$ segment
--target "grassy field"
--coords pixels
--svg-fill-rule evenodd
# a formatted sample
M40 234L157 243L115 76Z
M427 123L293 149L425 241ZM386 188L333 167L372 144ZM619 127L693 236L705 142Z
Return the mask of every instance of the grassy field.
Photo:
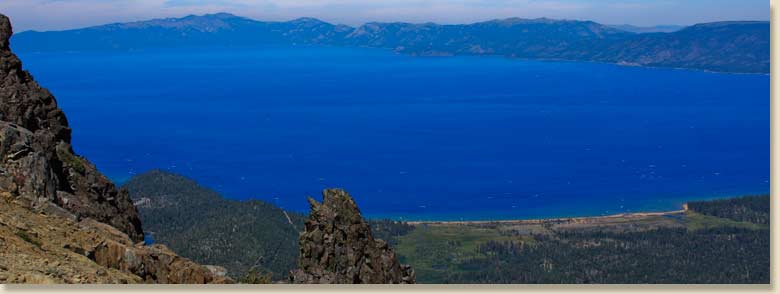
M769 225L764 225L747 222L736 221L729 219L705 215L687 210L684 220L685 224L690 231L701 230L710 228L725 227L733 227L757 230L758 229L768 229Z
M396 250L401 257L402 263L410 260L417 273L418 277L424 277L425 283L434 283L441 282L445 275L449 272L461 270L458 266L464 259L481 257L477 250L479 245L491 240L500 241L513 241L519 243L533 243L533 238L529 235L510 236L503 234L497 226L451 224L420 224L410 234L400 237Z

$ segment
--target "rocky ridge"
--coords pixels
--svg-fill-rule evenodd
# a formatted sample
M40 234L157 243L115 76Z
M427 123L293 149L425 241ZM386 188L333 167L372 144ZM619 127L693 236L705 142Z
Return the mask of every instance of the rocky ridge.
M363 219L354 199L345 191L338 189L325 189L322 204L309 197L311 212L305 224L305 231L300 234L300 245L299 268L290 272L290 282L298 284L410 284L415 283L415 274L410 266L400 264L393 250L385 241L373 238L370 227Z
M219 273L177 255L162 245L145 246L142 241L144 236L138 214L126 191L118 189L87 160L75 154L71 145L71 130L64 114L51 93L36 83L31 75L23 69L21 61L10 51L11 24L7 17L0 13L0 197L0 283L215 283L232 282Z

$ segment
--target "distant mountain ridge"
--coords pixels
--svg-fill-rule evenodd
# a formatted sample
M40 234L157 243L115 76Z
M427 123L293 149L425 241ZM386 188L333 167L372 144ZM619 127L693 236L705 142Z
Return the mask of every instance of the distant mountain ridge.
M699 24L668 32L635 33L635 28L609 26L590 21L510 18L466 24L452 25L372 22L356 27L332 24L313 18L303 18L282 22L262 22L225 13L198 16L192 15L181 18L171 18L125 23L118 23L73 30L42 32L23 32L14 37L14 49L20 51L139 50L150 48L204 47L232 47L270 45L322 45L388 48L405 54L435 56L464 55L499 55L518 58L603 62L643 66L683 68L727 72L754 73L769 73L769 21L722 22Z
M609 27L629 32L636 33L659 33L657 32L668 33L678 31L684 28L684 26L672 25L645 26L637 26L625 24L623 25L610 25Z

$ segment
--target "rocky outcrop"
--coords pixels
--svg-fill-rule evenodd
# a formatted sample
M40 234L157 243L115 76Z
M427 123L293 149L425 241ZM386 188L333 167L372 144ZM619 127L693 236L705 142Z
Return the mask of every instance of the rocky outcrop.
M143 234L138 214L127 193L118 189L87 160L75 154L71 146L71 130L65 115L50 92L36 83L28 72L23 70L21 61L11 52L9 41L12 31L9 19L0 14L0 190L8 191L24 205L37 211L53 212L77 219L90 218L112 225L128 235L134 241L143 241Z
M157 244L151 246L135 245L109 240L105 240L90 250L90 256L96 263L110 268L132 273L142 278L144 282L151 283L174 284L195 284L218 283L227 283L233 282L222 273L207 266L202 266L187 259L179 256L163 245Z
M86 159L75 154L71 146L71 131L64 113L59 109L53 96L35 82L30 74L22 69L21 61L10 51L9 41L12 31L8 18L0 14L0 283L224 283L233 282L223 274L179 256L162 245L145 246L139 216L126 191L119 190Z
M305 224L305 231L300 234L300 245L299 268L290 273L290 282L304 284L406 284L415 283L415 275L410 266L400 264L393 250L384 241L373 238L369 225L364 221L354 200L347 192L337 189L328 189L323 192L323 203L310 198L311 212Z

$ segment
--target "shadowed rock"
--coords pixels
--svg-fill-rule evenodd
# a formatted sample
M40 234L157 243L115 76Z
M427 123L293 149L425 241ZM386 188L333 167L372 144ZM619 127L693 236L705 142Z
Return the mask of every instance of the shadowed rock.
M364 221L354 200L347 192L339 189L328 189L323 191L323 203L310 198L311 212L305 224L305 230L300 236L300 245L299 268L291 272L290 282L302 284L384 284L415 283L414 271L407 265L401 265L392 249L384 241L373 238L368 224Z

